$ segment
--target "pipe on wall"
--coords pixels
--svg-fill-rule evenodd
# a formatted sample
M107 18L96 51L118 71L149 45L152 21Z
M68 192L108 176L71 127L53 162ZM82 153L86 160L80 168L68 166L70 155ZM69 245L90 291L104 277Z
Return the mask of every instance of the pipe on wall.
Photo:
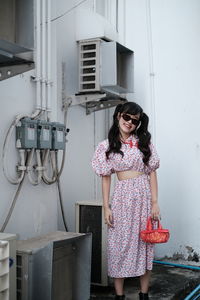
M152 29L152 25L151 6L151 0L146 0L146 23L147 33L148 45L149 65L149 70L150 94L150 107L152 118L152 134L154 142L155 145L156 143L156 116L155 89L155 76L154 67L153 52L153 48Z
M36 60L36 79L35 77L36 85L36 111L37 109L40 110L41 108L41 7L40 0L36 0Z
M42 68L42 76L41 80L42 84L42 110L45 111L46 109L46 57L45 59L46 51L46 0L42 0L42 52L41 56L42 60L41 62Z
M51 78L51 0L47 0L47 101L46 105L47 113L48 118L50 118L51 110L52 112L51 105L51 83L52 85Z

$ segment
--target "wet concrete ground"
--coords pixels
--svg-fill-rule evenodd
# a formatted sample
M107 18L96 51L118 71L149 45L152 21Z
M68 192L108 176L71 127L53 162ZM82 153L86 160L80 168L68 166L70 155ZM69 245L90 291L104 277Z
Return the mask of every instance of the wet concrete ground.
M149 292L150 300L183 300L200 282L200 271L194 270L185 269L174 267L154 264L154 267L152 272L150 290ZM114 288L112 284L108 287L92 286L91 291L91 300L108 300L114 299ZM129 278L125 280L125 290L126 300L138 300L139 286L139 278Z

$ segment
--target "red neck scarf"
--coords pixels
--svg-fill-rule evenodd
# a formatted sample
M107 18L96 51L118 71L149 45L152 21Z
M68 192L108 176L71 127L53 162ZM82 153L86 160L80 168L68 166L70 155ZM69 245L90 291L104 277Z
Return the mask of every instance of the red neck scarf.
M122 141L122 143L127 144L131 145L130 146L130 148L135 147L133 146L138 147L138 141L132 141L132 139L128 141Z

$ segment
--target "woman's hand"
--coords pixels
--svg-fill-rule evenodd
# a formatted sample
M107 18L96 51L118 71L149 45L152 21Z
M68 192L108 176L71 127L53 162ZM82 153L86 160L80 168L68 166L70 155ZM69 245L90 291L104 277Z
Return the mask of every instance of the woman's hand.
M113 222L112 212L110 208L104 208L104 216L105 224L106 224L111 227L113 227L112 221Z
M151 216L153 220L158 220L160 216L160 211L158 203L152 203L152 207Z

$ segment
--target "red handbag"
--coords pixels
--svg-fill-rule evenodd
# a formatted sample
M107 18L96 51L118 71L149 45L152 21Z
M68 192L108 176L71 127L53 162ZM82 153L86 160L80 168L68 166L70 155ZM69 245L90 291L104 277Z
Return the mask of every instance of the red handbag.
M154 221L158 224L156 229L153 229L152 220L152 219L150 216L147 221L147 223L146 230L144 230L140 232L140 236L142 240L148 243L166 243L169 239L170 234L168 229L163 229L161 225L160 220Z

